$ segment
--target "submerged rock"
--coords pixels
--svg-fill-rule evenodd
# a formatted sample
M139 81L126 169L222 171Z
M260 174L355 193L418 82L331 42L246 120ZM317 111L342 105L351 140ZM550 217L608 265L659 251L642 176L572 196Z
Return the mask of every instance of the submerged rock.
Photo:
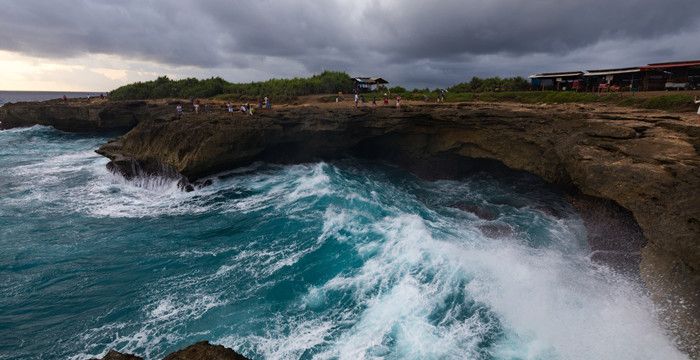
M483 224L477 226L485 236L489 237L494 239L499 238L511 237L514 233L513 229L509 225L505 224L497 223L489 223L487 224Z
M481 219L486 220L494 220L498 218L498 214L496 212L482 206L470 204L459 203L452 206L453 207L460 210L471 213Z
M143 358L141 357L130 354L122 353L118 352L114 350L109 350L105 356L100 359L96 358L90 359L91 360L143 360Z

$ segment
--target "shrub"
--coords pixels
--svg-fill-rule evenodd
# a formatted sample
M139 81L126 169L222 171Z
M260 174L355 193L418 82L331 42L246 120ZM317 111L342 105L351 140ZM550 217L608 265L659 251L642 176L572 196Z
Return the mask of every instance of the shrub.
M226 99L245 99L250 100L265 96L269 96L279 100L293 99L297 96L343 92L351 92L355 84L348 74L341 72L324 71L323 73L306 78L280 79L272 79L262 82L240 83L230 83L218 77L200 80L193 78L178 80L172 80L165 76L158 77L155 81L139 82L120 87L110 92L110 97L117 100L138 99L191 98L220 97Z

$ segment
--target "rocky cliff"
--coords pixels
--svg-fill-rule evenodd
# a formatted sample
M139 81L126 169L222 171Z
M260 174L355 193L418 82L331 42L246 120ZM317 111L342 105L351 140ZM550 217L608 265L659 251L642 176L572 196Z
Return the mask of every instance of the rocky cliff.
M24 102L4 105L0 107L0 130L18 127L25 127L35 125L43 125L52 126L60 130L70 132L124 132L129 130L142 120L164 115L168 111L164 106L140 101L110 102L98 99L89 100L83 99L72 99L68 101L56 100L41 102Z
M642 252L640 270L648 288L671 324L684 338L684 347L693 353L700 341L700 196L700 125L673 114L601 106L567 105L533 106L477 103L436 106L412 106L399 110L392 108L353 108L333 105L284 107L250 116L238 113L212 112L174 117L170 107L134 102L76 109L31 110L28 114L60 129L72 129L66 122L74 117L94 128L121 128L137 124L130 132L103 145L97 152L111 159L110 167L128 177L144 174L157 174L181 178L183 186L189 190L206 183L207 176L256 161L294 162L336 158L348 155L376 158L398 163L419 174L456 176L472 167L491 166L495 163L534 174L575 194L581 194L606 201L631 215L647 241ZM26 120L19 107L0 108L0 122ZM596 216L596 211L588 211L591 218Z
M462 104L449 106L415 106L398 111L392 108L291 107L269 112L261 112L252 117L241 114L214 113L150 119L139 123L131 132L101 147L98 152L113 160L112 166L127 176L134 176L136 171L182 175L184 184L195 183L209 175L256 161L293 162L332 158L349 155L379 158L402 164L419 173L436 174L474 163L459 163L458 159L487 159L499 162L510 168L535 174L550 182L596 198L607 199L630 211L648 241L642 253L641 272L658 303L700 304L700 196L700 126L665 113L585 106L527 106L495 104ZM698 329L698 306L682 308L683 315L673 317L674 327Z

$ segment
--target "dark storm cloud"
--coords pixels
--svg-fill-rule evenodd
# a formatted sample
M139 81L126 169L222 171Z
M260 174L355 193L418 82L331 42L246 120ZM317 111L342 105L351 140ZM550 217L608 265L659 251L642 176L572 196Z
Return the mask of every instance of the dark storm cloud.
M443 1L438 5L431 2L418 2L414 5L393 4L386 6L377 4L366 11L368 23L375 24L378 31L389 34L389 40L376 43L390 53L408 59L441 56L451 56L464 53L479 54L506 53L519 55L537 52L562 53L606 39L635 39L656 37L665 34L677 32L697 23L697 16L691 14L698 5L697 0L672 0L668 1L640 0L482 0L456 1Z
M515 71L527 72L539 67L554 67L553 60L573 66L624 61L629 65L686 54L700 56L697 46L700 33L700 23L697 19L697 0L455 0L433 1L260 1L240 2L218 0L198 1L86 1L0 0L0 49L51 58L61 58L93 53L111 54L172 65L190 65L205 68L258 68L264 58L273 57L303 65L310 72L326 69L341 69L363 73L378 72L410 84L435 84L467 74L509 75ZM662 47L645 46L655 39L671 39ZM581 49L595 49L606 53L597 58ZM695 39L694 43L686 44L674 36ZM266 69L275 74L285 73L285 69ZM642 58L630 59L631 54Z

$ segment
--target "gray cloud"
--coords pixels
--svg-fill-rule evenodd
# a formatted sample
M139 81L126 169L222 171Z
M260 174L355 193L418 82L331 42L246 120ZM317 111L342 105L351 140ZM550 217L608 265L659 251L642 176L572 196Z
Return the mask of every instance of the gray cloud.
M652 61L673 60L681 56L700 58L700 21L696 15L697 0L524 0L360 1L281 1L263 0L239 3L221 0L194 1L87 1L0 0L0 49L49 58L66 58L88 54L111 54L175 66L195 66L213 74L226 69L254 69L278 77L301 65L308 72L335 69L365 74L377 73L409 86L433 86L453 83L474 75L526 75L532 71L572 68L637 65Z

